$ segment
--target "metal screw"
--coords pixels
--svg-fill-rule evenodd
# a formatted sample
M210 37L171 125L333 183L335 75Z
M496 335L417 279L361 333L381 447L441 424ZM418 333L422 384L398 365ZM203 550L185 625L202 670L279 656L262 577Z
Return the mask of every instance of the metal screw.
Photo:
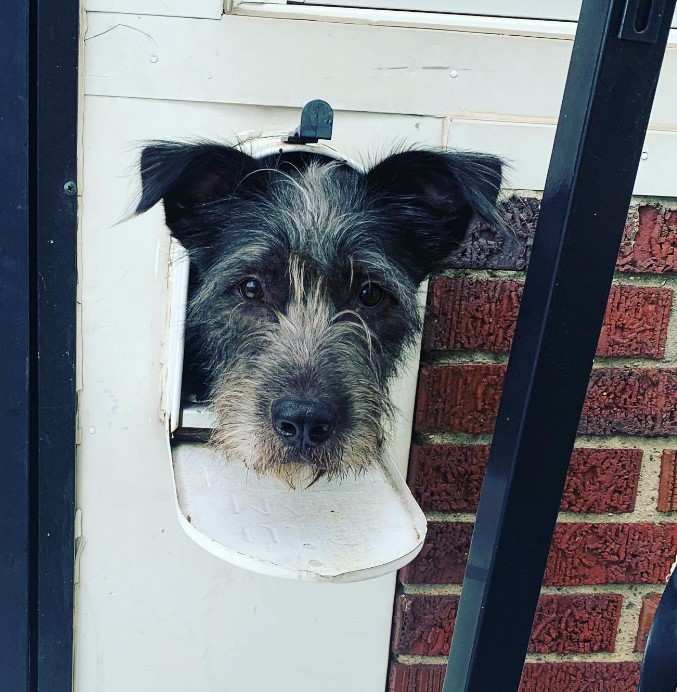
M150 56L150 62L153 63L157 63L159 59L157 55L154 54Z
M64 185L63 189L65 194L71 196L76 195L77 191L77 186L75 182L73 181L69 181Z
M648 158L648 153L647 151L643 151L641 154L641 160L647 160Z
M454 69L452 69L449 74L451 78L457 78L458 76L458 71Z

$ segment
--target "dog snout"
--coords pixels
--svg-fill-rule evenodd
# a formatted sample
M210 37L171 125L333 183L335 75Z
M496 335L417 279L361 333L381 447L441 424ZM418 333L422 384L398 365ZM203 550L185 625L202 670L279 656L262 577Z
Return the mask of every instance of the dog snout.
M334 433L336 421L336 408L330 403L319 401L308 401L286 398L277 401L272 405L271 410L272 423L276 433L285 443L297 449L320 446L328 440Z

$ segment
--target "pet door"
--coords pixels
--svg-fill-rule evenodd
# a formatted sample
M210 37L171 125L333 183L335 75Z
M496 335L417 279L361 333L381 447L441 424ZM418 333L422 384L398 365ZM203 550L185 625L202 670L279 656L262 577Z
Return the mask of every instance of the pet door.
M426 520L394 462L375 463L362 475L330 480L320 479L307 489L293 490L276 477L259 476L239 460L229 460L206 444L215 420L207 402L188 401L182 394L184 331L189 265L186 252L172 239L170 281L169 337L164 411L168 426L168 442L179 522L191 538L208 551L227 562L258 573L301 580L348 582L381 576L407 564L420 552L426 532ZM402 367L394 387L394 402L400 411L409 409L408 417L400 413L390 440L402 439L402 443L391 442L386 458L406 463L411 429L411 408L416 380L416 362ZM262 156L279 151L309 150L334 158L343 158L325 145L283 143L279 136L251 139L240 146L252 156Z

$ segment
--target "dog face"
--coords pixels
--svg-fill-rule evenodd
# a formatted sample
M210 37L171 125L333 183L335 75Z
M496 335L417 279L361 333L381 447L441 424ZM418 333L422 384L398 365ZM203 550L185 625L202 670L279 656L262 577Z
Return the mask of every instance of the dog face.
M488 155L410 150L393 154L364 173L317 153L292 152L255 159L231 147L213 144L179 144L160 142L144 148L141 159L142 195L136 213L142 213L163 199L167 226L189 253L191 268L186 334L186 375L194 391L203 388L219 421L212 440L230 459L242 459L258 472L275 473L293 485L362 470L380 459L385 422L392 409L386 389L405 351L417 338L421 327L416 295L419 285L463 239L473 214L498 222L495 204L501 180L501 162Z

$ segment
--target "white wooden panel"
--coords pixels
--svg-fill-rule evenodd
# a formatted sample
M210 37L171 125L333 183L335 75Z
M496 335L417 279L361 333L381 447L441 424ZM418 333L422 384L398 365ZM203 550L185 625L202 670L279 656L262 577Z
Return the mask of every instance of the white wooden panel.
M86 12L111 12L135 14L217 19L223 14L223 0L84 0Z
M227 15L217 22L159 17L130 17L120 26L122 15L89 14L85 89L88 94L299 107L312 98L325 98L335 109L439 116L489 113L516 120L557 118L572 45L571 41L469 33L272 19ZM653 113L653 121L662 125L677 125L677 98L660 84ZM677 48L668 49L661 82L677 80ZM276 62L252 56L270 56L274 46Z
M290 0L290 2L311 5L345 6L421 11L441 13L455 13L489 16L517 17L577 21L581 6L581 0L550 0L546 3L536 3L532 0Z
M312 5L341 7L349 6L361 8L374 8L404 11L420 11L436 13L452 13L494 17L514 17L519 18L570 21L577 22L581 11L582 0L551 0L547 3L536 3L532 0L290 0L290 3ZM677 27L677 13L672 25Z
M234 0L232 12L237 15L338 23L425 29L519 36L542 37L573 39L577 25L573 22L545 20L530 20L508 17L492 17L472 15L431 13L423 12L363 9L350 7L308 5L304 4L294 5L275 3L242 2L238 0Z
M85 101L81 254L83 386L79 412L83 435L78 464L78 506L82 509L84 546L80 560L76 642L76 688L81 692L156 692L274 690L278 692L384 692L395 582L394 574L367 582L346 585L304 584L258 576L224 564L194 544L178 525L167 459L165 430L159 416L162 345L164 327L168 237L159 207L143 216L117 225L129 210L138 184L134 165L141 142L153 138L217 138L221 140L246 129L269 128L293 129L299 112L292 110L88 96ZM337 112L334 144L349 156L386 149L393 141L419 139L430 144L442 144L442 120Z
M506 186L513 189L526 190L543 190L555 134L555 124L534 124L454 120L449 127L448 146L469 149L485 150L502 156L511 164L506 176ZM635 195L677 197L677 133L651 130L647 133L644 150L634 189Z
M299 106L311 98L323 98L339 109L443 116L454 112L492 112L554 116L558 110L571 44L567 41L545 41L540 51L540 64L548 88L531 88L526 78L534 62L524 38L382 27L229 16L216 23L157 17L133 17L126 22L135 29L120 26L104 33L121 22L119 15L90 14L87 45L85 90L90 94L286 106ZM274 65L268 60L253 60L252 55L269 55L272 46L278 47ZM450 78L450 70L457 70L458 78Z
M509 189L526 190L543 190L554 137L555 126L546 124L532 124L453 119L449 127L447 146L455 148L487 151L503 157L509 166L504 175L505 187Z

